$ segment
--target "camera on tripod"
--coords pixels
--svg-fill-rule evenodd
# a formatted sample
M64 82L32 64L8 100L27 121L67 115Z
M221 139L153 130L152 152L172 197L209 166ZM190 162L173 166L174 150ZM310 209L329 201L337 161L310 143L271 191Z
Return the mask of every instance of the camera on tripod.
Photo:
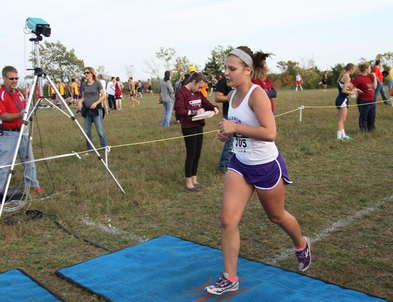
M51 29L49 24L47 22L40 18L31 18L29 17L26 21L26 25L32 32L33 33L37 35L37 36L42 35L46 37L49 37L51 33Z

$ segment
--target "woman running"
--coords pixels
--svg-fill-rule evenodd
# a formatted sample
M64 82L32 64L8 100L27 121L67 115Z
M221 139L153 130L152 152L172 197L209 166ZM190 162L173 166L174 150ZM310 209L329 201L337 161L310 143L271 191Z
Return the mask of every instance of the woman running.
M255 189L261 203L271 222L276 223L289 235L295 247L295 254L298 260L298 270L303 271L308 269L311 263L311 243L307 237L303 237L297 220L292 215L285 211L284 205L285 195L285 184L292 183L287 174L285 163L274 142L276 138L276 126L269 99L265 91L260 87L251 82L253 72L263 67L262 52L253 53L248 47L240 46L229 53L225 61L225 76L227 80L227 85L236 88L229 94L230 102L228 116L228 120L224 120L219 124L218 139L224 143L230 134L234 135L233 149L235 153L232 157L226 176L224 188L221 216L221 233L224 264L224 271L216 283L204 289L211 294L220 295L228 291L236 291L240 287L237 275L237 265L240 246L239 222L246 207Z
M325 71L323 76L321 82L319 82L319 85L322 85L324 89L324 91L327 91L327 85L328 75L328 71Z

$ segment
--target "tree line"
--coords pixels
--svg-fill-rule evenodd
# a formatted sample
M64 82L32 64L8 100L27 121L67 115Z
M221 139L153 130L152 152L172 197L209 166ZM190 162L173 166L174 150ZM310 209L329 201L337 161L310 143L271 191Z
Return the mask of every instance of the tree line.
M187 73L189 65L194 65L199 70L209 77L213 75L217 78L223 74L226 55L235 47L229 46L225 47L218 44L211 52L203 68L193 63L185 56L178 55L175 49L162 47L155 53L155 57L144 61L144 72L150 74L153 86L157 88L159 80L167 69L171 72L171 79L174 83L180 78L181 74ZM60 41L54 42L49 42L45 41L40 47L40 56L41 66L46 73L50 74L51 78L56 82L64 81L69 82L77 75L82 75L85 67L84 61L76 56L74 49L68 50ZM286 61L278 61L277 66L280 72L273 73L269 73L268 76L272 81L276 88L291 89L295 86L295 76L299 72L303 79L303 89L316 89L325 71L318 68L313 59L308 59L300 62L290 60ZM340 73L348 62L344 63L337 63L328 70L328 87L335 86ZM376 59L380 59L385 69L393 63L393 52L386 52L388 53L377 54L375 59L370 60L361 57L358 62L369 62L372 66ZM105 70L105 66L98 66L97 73L102 74L105 80L109 80L110 76ZM124 65L125 72L129 78L134 75L134 69L133 65ZM36 61L34 52L32 52L28 60L34 64Z

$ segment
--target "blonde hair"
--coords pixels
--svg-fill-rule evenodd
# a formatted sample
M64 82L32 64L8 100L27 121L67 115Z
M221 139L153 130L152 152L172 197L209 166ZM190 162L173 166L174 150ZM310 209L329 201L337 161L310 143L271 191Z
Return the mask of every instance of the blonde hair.
M338 78L337 83L339 83L341 79L341 78L344 74L345 72L350 71L353 67L354 69L355 65L351 63L348 63L345 67L341 72Z
M371 65L367 62L362 63L358 64L358 67L359 69L362 73L367 70L370 66Z
M94 68L90 67L85 67L85 70L89 70L90 71L92 75L93 81L97 81L97 76L95 71Z

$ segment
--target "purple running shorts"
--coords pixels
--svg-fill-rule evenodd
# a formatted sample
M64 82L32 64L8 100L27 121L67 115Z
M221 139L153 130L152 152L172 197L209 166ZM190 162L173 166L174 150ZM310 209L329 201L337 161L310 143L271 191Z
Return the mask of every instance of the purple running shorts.
M246 165L242 163L237 159L235 153L232 157L228 169L233 171L241 175L248 183L253 184L255 188L263 190L269 190L274 188L279 182L282 177L285 184L292 184L292 182L289 178L284 159L280 153L275 160L268 163L256 165Z

